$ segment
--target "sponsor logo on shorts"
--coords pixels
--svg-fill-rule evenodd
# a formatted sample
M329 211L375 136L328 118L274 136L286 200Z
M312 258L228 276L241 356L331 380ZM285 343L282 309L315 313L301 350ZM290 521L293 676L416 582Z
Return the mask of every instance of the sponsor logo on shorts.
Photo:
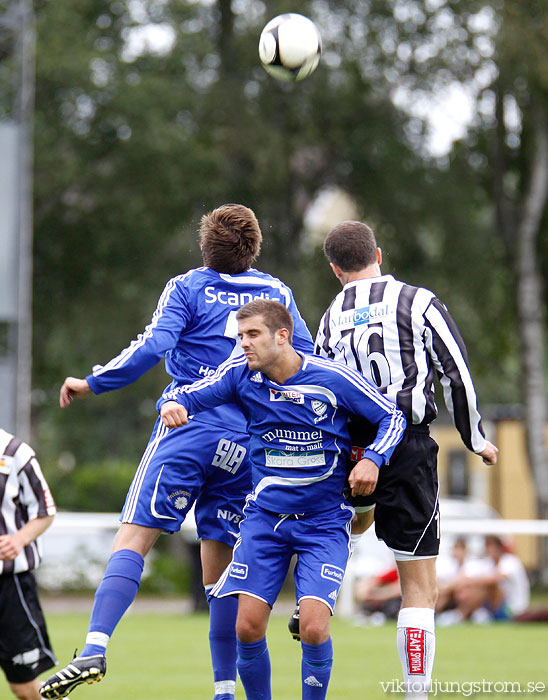
M21 665L35 667L40 659L40 648L36 648L31 650L20 653L13 657L12 660L13 665Z
M281 450L269 449L265 449L265 466L277 468L298 468L316 466L322 466L326 464L325 457L325 453L321 451L306 453L292 453Z
M344 570L341 568L334 565L324 564L323 563L321 571L321 576L326 579L334 581L341 584L344 576Z
M234 578L242 579L246 579L248 575L248 565L244 564L236 563L232 562L230 566L229 575Z
M168 502L178 510L184 510L188 506L190 499L191 495L189 491L183 490L179 490L171 493L168 497Z
M269 389L270 397L270 401L288 401L297 404L304 404L304 395L299 392L290 390L276 390L271 388Z
M409 674L424 675L425 671L425 633L423 629L406 628L406 651Z
M238 524L242 517L241 515L227 510L218 508L217 511L217 519L221 519Z

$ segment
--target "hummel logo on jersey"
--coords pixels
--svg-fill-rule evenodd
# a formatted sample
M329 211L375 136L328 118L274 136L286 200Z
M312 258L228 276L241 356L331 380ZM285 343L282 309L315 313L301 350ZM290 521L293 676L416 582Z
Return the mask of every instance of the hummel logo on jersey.
M304 680L304 683L310 686L315 687L323 687L323 684L317 680L314 676L311 675Z
M251 377L251 381L259 383L262 383L263 380L261 372L257 372Z

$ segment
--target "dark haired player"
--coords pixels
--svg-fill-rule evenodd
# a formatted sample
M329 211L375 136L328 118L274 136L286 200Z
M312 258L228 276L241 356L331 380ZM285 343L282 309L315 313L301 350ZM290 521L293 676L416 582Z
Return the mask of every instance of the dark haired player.
M235 634L236 600L211 599L209 592L230 560L245 498L251 487L246 422L237 405L227 404L196 416L186 427L171 431L158 419L127 496L121 516L121 526L114 541L113 552L95 598L86 643L79 656L47 680L40 691L44 698L63 698L79 684L101 679L106 670L105 651L113 631L138 592L144 559L161 532L177 532L193 504L201 550L203 580L210 606L210 645L214 675L215 700L233 700L236 676L236 641ZM297 346L307 352L313 348L311 337L293 299L292 291L280 280L250 267L259 254L262 236L254 211L239 204L226 204L201 218L200 244L204 265L168 281L151 321L142 334L105 366L97 366L86 379L66 378L59 397L63 408L75 398L121 388L131 383L164 357L167 372L173 379L168 389L174 390L213 374L225 359L242 354L237 338L236 312L244 304L257 297L279 300L291 313L295 321Z
M445 402L466 447L483 458L485 464L496 464L498 449L484 437L473 383L468 367L466 349L458 328L443 304L428 290L411 286L381 273L382 254L372 230L362 222L348 221L336 226L325 238L324 250L333 271L343 287L322 318L316 340L316 352L357 370L377 387L388 400L402 410L407 420L407 429L388 466L380 469L378 485L371 497L359 489L353 489L351 502L359 512L374 508L376 533L393 551L397 562L403 598L398 620L397 643L407 688L407 698L426 699L430 684L435 650L434 610L437 594L435 561L439 548L439 521L437 463L438 446L429 435L429 424L436 418L437 410L434 398L434 378L437 373L443 386ZM368 445L370 427L355 422L350 428L353 445Z
M42 553L40 537L52 523L56 512L56 506L33 449L26 443L0 428L0 665L15 697L21 700L40 700L40 674L54 666L57 662L51 647L33 572L40 564Z
M238 330L245 357L223 363L213 376L164 394L159 404L164 423L170 428L185 424L189 416L233 400L240 405L248 422L253 483L231 563L212 592L221 600L238 595L238 669L248 700L271 700L270 661L265 635L271 609L281 589L293 554L298 555L294 575L300 611L302 657L302 700L322 700L326 697L333 659L333 648L329 632L330 618L340 589L351 548L350 532L354 511L343 497L350 440L346 424L350 413L364 417L374 426L374 435L348 479L352 487L369 494L374 488L377 478L402 436L406 424L402 413L357 372L329 360L296 352L292 345L293 324L290 312L277 301L260 299L243 306L237 314Z

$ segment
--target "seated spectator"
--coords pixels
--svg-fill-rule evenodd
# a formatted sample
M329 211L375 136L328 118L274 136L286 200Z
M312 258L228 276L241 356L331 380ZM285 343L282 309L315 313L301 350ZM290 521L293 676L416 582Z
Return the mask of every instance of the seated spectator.
M394 566L385 570L379 574L372 576L360 578L356 583L354 591L355 598L363 613L368 614L381 613L387 618L395 619L399 611L401 603L401 591L397 568L394 563Z
M475 557L469 554L466 540L462 538L457 538L454 543L450 554L440 554L436 562L436 569L439 591L436 607L436 613L440 613L446 610L454 609L457 605L455 593L457 584L463 577L473 577L485 570L485 565Z
M466 571L456 579L453 585L453 592L456 602L456 607L439 616L438 622L443 625L470 619L476 622L487 622L495 620L510 620L521 614L527 607L529 603L530 588L526 571L518 557L511 553L500 538L494 535L490 535L485 538L485 555L475 573Z

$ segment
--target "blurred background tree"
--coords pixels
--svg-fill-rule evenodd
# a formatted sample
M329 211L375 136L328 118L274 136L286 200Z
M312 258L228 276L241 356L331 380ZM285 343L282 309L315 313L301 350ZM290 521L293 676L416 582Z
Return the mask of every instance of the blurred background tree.
M458 0L307 0L297 10L316 20L324 41L323 59L314 76L296 85L276 82L259 65L256 48L261 28L271 16L296 9L289 1L217 0L82 0L76 3L36 1L37 44L35 129L34 424L36 443L49 474L67 475L78 463L108 462L102 480L122 461L138 461L153 423L155 399L167 382L162 366L154 369L133 386L61 412L57 402L59 385L67 374L82 376L120 351L147 323L168 277L201 263L195 233L201 214L226 201L242 202L257 211L265 238L258 266L290 283L313 335L323 311L339 288L320 250L327 219L311 225L312 213L333 191L347 194L355 216L372 224L385 253L384 271L434 290L450 309L465 336L481 403L525 403L527 423L537 427L529 446L545 504L548 494L542 483L546 452L538 427L546 420L544 316L548 253L545 193L542 186L548 71L545 47L548 7L542 2ZM440 146L435 138L443 129L443 109L462 127L457 141ZM453 94L467 96L454 106Z

